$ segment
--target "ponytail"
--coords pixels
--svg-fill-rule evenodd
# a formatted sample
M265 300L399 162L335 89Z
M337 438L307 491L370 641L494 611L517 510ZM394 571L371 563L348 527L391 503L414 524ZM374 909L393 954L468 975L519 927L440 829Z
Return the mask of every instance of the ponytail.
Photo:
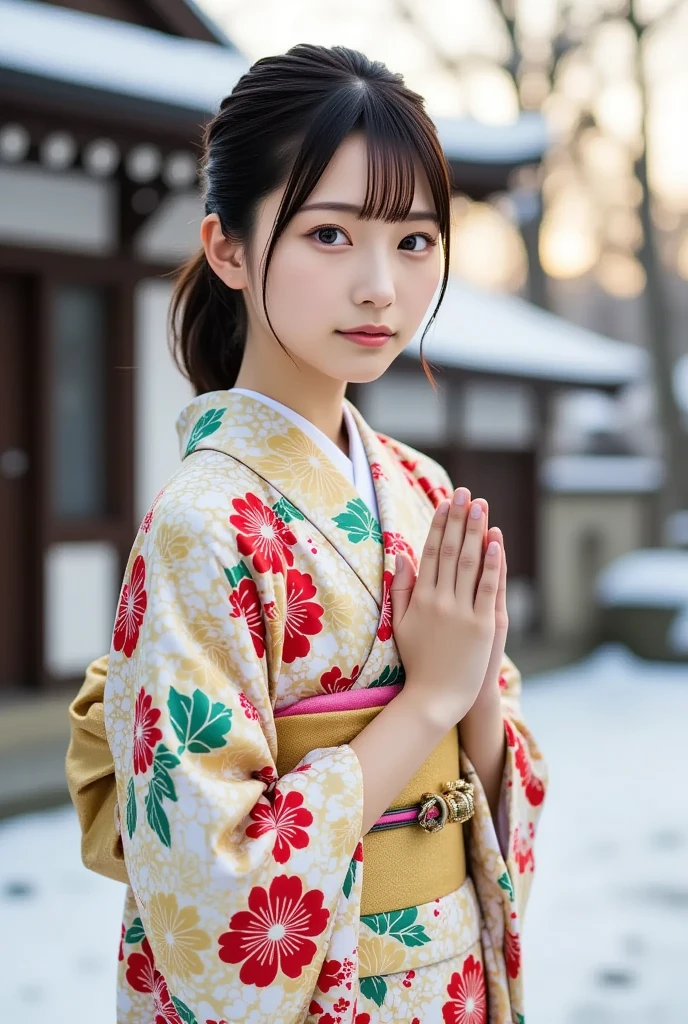
M232 388L237 380L245 346L247 321L245 302L241 291L229 288L211 269L206 258L205 251L202 249L180 269L171 301L170 316L171 351L177 367L189 379L197 394Z

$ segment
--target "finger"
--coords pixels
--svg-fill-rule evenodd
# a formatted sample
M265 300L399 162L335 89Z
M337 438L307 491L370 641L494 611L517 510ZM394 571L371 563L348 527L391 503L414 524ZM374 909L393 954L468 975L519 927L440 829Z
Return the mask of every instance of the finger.
M485 533L481 556L480 572L482 572L482 568L486 551L489 544L492 540L496 540L502 544L502 534L500 529L496 527L490 527ZM476 593L480 577L480 573L476 582Z
M392 612L393 628L396 628L403 618L409 604L416 580L413 566L408 556L404 553L398 553L395 558L395 572L390 589L390 593L392 605Z
M497 530L498 537L494 538L499 541L501 548L501 556L500 573L496 603L496 613L499 620L498 626L505 629L508 624L508 615L506 599L507 589L507 562L503 538L501 530Z
M500 578L502 547L498 541L492 540L488 545L485 556L485 560L474 603L474 610L477 615L483 616L494 615Z
M417 584L421 589L427 589L434 588L436 584L440 549L450 504L449 500L443 500L436 510L422 552L419 565Z
M462 548L458 558L457 572L455 591L457 598L473 603L476 584L480 575L485 516L484 503L475 499L471 504L469 513L466 522L466 528Z
M462 547L465 531L465 525L470 505L470 492L465 488L459 488L455 491L447 519L441 546L438 566L437 587L445 589L453 594L455 590L458 557Z

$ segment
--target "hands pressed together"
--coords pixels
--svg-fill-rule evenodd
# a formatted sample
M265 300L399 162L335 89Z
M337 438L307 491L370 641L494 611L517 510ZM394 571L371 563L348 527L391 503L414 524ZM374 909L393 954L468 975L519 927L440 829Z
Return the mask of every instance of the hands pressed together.
M508 628L506 601L507 566L502 533L497 527L488 527L488 505L484 499L473 499L467 488L457 488L451 500L441 502L435 513L421 557L417 577L410 559L404 554L397 556L397 568L391 590L394 635L406 673L406 696L416 695L425 710L453 723L459 723L478 702L491 701L499 694L498 683Z

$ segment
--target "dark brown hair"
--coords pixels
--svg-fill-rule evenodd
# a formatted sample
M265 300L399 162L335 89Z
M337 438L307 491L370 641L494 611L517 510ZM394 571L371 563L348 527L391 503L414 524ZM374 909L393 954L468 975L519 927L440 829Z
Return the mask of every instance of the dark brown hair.
M217 213L225 238L249 244L258 203L279 186L287 183L263 262L262 281L263 308L270 324L266 301L266 282L272 255L280 236L317 184L342 141L353 132L363 132L368 146L368 185L361 217L392 222L406 219L413 200L415 182L414 159L418 160L427 175L439 221L444 254L444 271L439 299L425 330L433 322L448 283L451 179L434 125L425 111L422 97L405 86L401 75L349 48L299 44L283 55L261 58L244 74L206 127L203 142L202 170L205 213ZM169 311L174 360L198 393L232 387L237 379L246 340L247 314L242 292L228 288L209 266L203 249L180 270ZM432 384L434 379L420 349L422 364Z

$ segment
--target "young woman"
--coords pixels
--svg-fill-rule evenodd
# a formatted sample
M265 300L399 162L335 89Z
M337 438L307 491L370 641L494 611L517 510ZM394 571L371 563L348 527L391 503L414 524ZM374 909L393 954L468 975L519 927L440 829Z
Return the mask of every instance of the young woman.
M347 382L373 381L403 352L447 278L451 184L437 136L420 98L383 66L347 49L299 45L284 55L260 60L242 77L206 131L204 166L206 215L201 228L202 249L179 279L172 306L177 358L199 394L178 419L182 462L142 522L126 570L109 660L95 662L73 707L68 769L88 866L128 882L119 955L118 1020L121 1024L251 1022L370 1024L383 1021L461 1024L523 1022L520 940L522 914L533 870L532 839L544 791L544 764L519 715L519 673L504 655L506 563L501 532L487 526L487 503L451 485L442 467L407 446L375 433L344 397Z

